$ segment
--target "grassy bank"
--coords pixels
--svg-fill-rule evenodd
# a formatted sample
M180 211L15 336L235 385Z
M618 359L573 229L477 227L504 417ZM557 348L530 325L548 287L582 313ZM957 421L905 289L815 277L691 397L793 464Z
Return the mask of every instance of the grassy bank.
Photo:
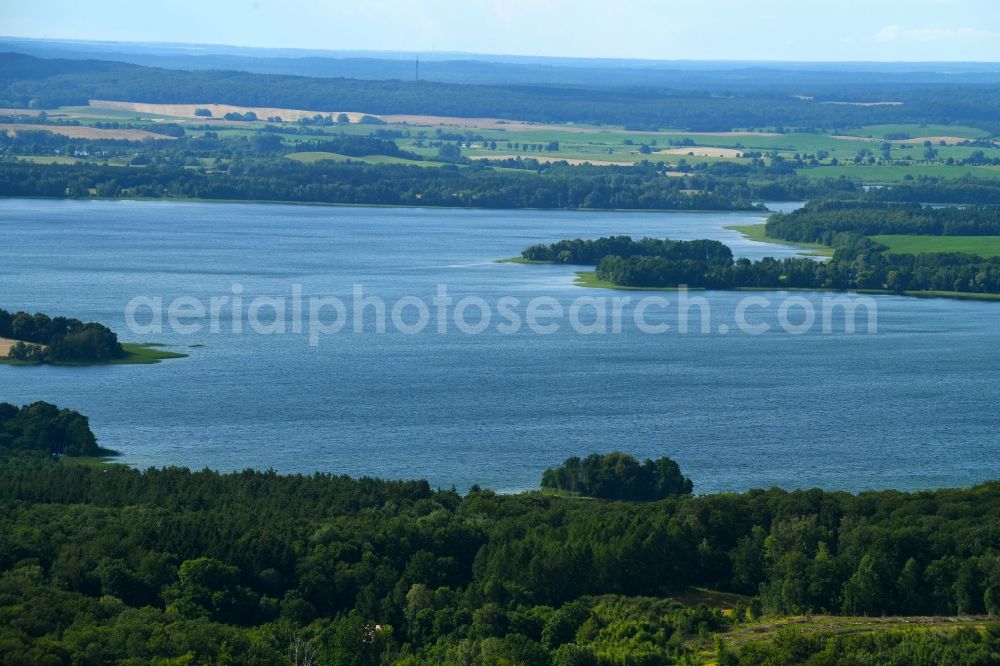
M1000 294L945 291L908 291L900 293L888 290L872 289L851 289L844 293L851 293L869 295L892 295L922 298L945 298L965 300L1000 302ZM679 291L678 287L636 287L619 285L609 281L598 279L595 271L578 271L573 284L581 287L650 292L659 291ZM820 288L815 289L807 288L762 287L758 288L745 288L733 289L724 291L769 292L803 291L814 292L836 292L836 290ZM707 291L703 288L689 288L688 291Z
M592 288L603 288L632 291L670 291L675 292L681 290L677 287L636 287L619 285L609 281L599 279L596 275L596 271L578 271L573 283L577 286ZM688 291L706 291L702 288L689 288Z
M739 625L729 631L719 634L721 641L735 651L752 643L770 643L788 636L790 632L803 637L822 638L842 637L880 632L952 632L962 629L983 632L994 617L979 615L937 616L890 616L880 617L814 615L810 616L789 616L777 618L767 618L760 621ZM713 649L700 654L702 664L717 664L718 652Z
M503 263L526 264L549 264L553 262L545 261L531 260L521 256L511 257L512 258L499 259L495 260L495 263Z
M765 232L766 224L756 224L754 225L736 225L724 227L725 229L739 232L747 239L758 242L774 243L801 248L806 251L799 253L805 256L813 256L832 257L834 252L833 248L820 244L812 243L805 243L785 241L767 236Z
M889 253L896 254L943 253L958 252L977 255L985 258L996 257L1000 256L1000 236L945 236L923 235L878 235L870 237L875 241L889 247Z
M94 456L61 456L62 463L66 465L74 465L99 468L117 465L122 465L123 463L115 462L115 458L121 455L118 451L106 450L102 455Z
M123 347L128 355L126 358L115 360L111 364L154 364L166 360L184 358L188 356L187 354L168 351L164 349L165 345L157 343L138 344L134 343L123 343Z
M135 343L124 343L122 346L126 353L125 357L108 361L90 362L69 362L47 363L49 365L77 367L85 367L99 365L118 365L151 364L159 363L165 360L184 358L189 355L163 349L164 345L156 343L139 344ZM0 356L0 364L16 366L41 365L43 364L20 361Z

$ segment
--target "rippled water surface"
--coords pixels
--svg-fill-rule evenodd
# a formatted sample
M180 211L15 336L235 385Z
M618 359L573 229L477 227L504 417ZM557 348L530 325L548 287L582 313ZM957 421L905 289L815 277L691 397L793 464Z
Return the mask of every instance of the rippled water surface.
M675 327L663 335L642 334L628 318L621 333L581 335L564 326L552 335L499 333L494 325L478 336L430 329L416 335L342 331L310 347L305 335L237 334L224 325L220 333L134 335L125 329L125 305L136 296L209 298L229 294L238 282L247 301L259 295L288 296L296 283L305 295L336 295L350 303L353 284L388 301L411 295L428 301L442 283L456 299L552 296L565 306L581 295L641 298L644 294L573 287L573 267L495 264L531 243L616 234L722 239L741 257L789 256L792 248L748 241L724 226L763 222L759 213L603 213L323 207L279 205L5 200L0 202L0 307L69 315L110 324L125 340L168 343L191 357L158 365L75 368L0 366L0 400L19 403L45 400L86 413L102 445L121 450L127 463L235 469L250 467L428 479L436 486L465 488L473 482L506 491L535 487L543 469L573 455L621 448L640 456L674 456L702 493L756 487L915 488L962 485L1000 477L1000 366L1000 304L877 296L878 331L875 335L814 331L795 336L779 331L776 310L785 293L761 292L775 307L754 309L755 322L773 325L764 336L735 333L735 310L746 293L703 292L711 308L711 335L676 333L677 312L668 308L649 315ZM823 293L800 293L819 309Z

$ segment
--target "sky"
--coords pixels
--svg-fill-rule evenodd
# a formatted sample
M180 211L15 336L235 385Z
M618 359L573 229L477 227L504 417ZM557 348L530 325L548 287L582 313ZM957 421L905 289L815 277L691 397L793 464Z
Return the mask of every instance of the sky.
M0 34L7 36L117 41L176 42L340 50L442 51L547 56L704 60L882 61L1000 61L1000 0L351 0L173 0L165 3L112 0L0 0Z

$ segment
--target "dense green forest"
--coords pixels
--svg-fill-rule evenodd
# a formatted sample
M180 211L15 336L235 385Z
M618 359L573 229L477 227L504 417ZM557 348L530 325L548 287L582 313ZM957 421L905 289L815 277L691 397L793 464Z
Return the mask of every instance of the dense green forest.
M542 476L541 487L573 493L595 498L640 501L664 499L673 495L691 494L693 487L692 481L682 475L678 464L669 458L647 459L640 464L633 456L618 452L614 452L603 455L591 454L584 458L571 457L558 467L546 469Z
M524 664L532 665L701 663L699 652L712 648L712 635L780 614L823 612L859 615L1000 613L1000 484L916 493L755 490L743 494L677 495L655 502L604 501L530 493L504 497L474 486L467 494L433 490L424 482L394 482L323 475L283 476L270 472L217 473L170 469L95 468L21 456L0 465L0 655L11 664ZM771 664L844 662L849 656L872 664L994 663L1000 632L882 632L843 640L788 632L769 644L721 649L719 663ZM684 601L692 586L731 592L730 613Z
M87 196L91 190L102 197L193 197L211 200L254 200L303 202L499 208L675 209L688 210L758 210L762 206L752 201L753 192L743 181L693 175L689 178L664 178L654 166L601 169L570 167L549 170L541 179L533 172L501 172L485 167L428 167L388 164L384 165L321 163L309 166L287 161L254 163L224 172L207 172L177 167L153 167L138 169L93 165L40 165L16 162L0 163L0 196Z
M918 204L883 204L867 202L832 201L818 201L786 214L777 213L768 218L766 230L768 236L791 241L819 243L835 247L844 241L837 238L852 234L868 235L889 234L917 234L953 236L977 236L1000 235L1000 207L951 207L935 208Z
M38 402L21 408L7 403L0 403L0 458L12 452L25 451L46 453L54 455L89 456L112 455L113 451L99 447L89 425L88 419L76 411L58 408L45 402Z
M0 308L0 337L19 341L9 352L9 358L16 361L42 363L101 362L125 357L126 353L119 342L116 334L104 325L92 322L86 323L74 318L50 317L41 313L31 314L24 312L12 313Z
M615 87L544 85L467 85L418 81L367 81L343 78L322 78L227 71L191 71L160 69L107 61L43 59L9 52L0 56L0 107L52 108L57 106L86 104L89 99L109 99L161 103L187 103L209 101L245 106L279 107L321 111L352 110L386 114L421 114L466 117L490 117L547 122L569 122L622 125L648 129L669 128L712 131L755 127L838 128L884 123L959 123L993 129L998 125L993 111L1000 103L1000 93L995 86L970 84L960 86L889 84L878 86L835 85L811 89L810 99L802 99L799 83L787 90L726 87L722 89L671 89L645 86ZM903 104L868 106L824 103L832 101L860 101L895 101Z
M1000 181L971 178L942 179L931 177L923 177L890 187L871 188L864 196L867 201L904 202L938 204L992 205L1000 204Z
M635 241L630 236L617 236L588 240L579 239L559 241L550 245L538 244L525 249L522 253L523 258L533 261L545 261L557 263L587 265L596 265L605 257L614 255L620 257L643 256L657 257L672 261L696 261L712 267L723 268L732 263L733 255L729 247L718 241L710 240L676 241L647 238Z
M863 237L854 237L837 249L829 261L822 262L795 257L778 260L770 257L755 261L742 258L722 267L707 261L674 261L655 256L605 256L597 265L596 274L599 279L618 285L636 287L675 287L683 285L694 288L725 289L785 289L789 288L838 290L855 289L899 292L922 291L1000 294L1000 257L987 258L960 253L889 254L887 248Z

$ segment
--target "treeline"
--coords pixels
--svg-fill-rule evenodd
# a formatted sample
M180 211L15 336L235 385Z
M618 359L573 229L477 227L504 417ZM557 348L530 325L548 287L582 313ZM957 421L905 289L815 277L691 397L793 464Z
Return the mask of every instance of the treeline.
M672 261L696 261L715 266L725 266L731 263L733 256L729 247L719 241L709 240L677 241L646 238L636 241L625 235L588 240L579 239L559 241L550 245L540 244L528 247L522 253L523 258L534 261L547 261L555 263L594 265L606 256L613 255L621 257L642 256L657 257Z
M46 362L56 363L65 362L100 362L124 357L126 353L119 342L116 334L104 325L92 322L86 323L74 318L50 317L41 313L31 314L24 312L11 313L0 308L0 337L18 341L11 349L8 356L13 360L39 363Z
M789 288L843 290L854 289L891 291L896 292L923 291L979 293L1000 293L1000 257L985 258L959 253L888 254L885 247L862 237L853 237L826 262L794 257L779 260L769 257L754 261L742 258L720 269L717 265L693 260L675 261L653 256L607 256L597 264L596 275L599 279L623 286L656 288L686 286L694 288L723 289L785 289Z
M949 179L922 176L912 181L908 181L888 187L872 188L864 193L864 199L870 201L936 204L991 205L1000 205L1000 180L969 177Z
M683 476L677 463L669 458L647 459L641 463L633 456L619 452L604 454L591 454L584 458L571 457L558 467L546 469L543 474L541 487L569 492L591 497L614 500L647 501L663 499L675 495L691 494L693 487L692 481Z
M0 453L9 454L13 452L43 453L53 455L82 456L111 455L115 452L99 447L86 417L73 410L61 409L44 401L19 408L9 403L0 403Z
M341 136L322 141L296 143L296 151L313 151L328 152L357 157L373 155L379 155L394 156L409 159L421 160L422 157L414 153L400 149L395 141L373 137L347 136Z
M221 172L173 167L154 167L135 169L96 165L41 165L17 162L0 163L0 196L37 196L48 197L89 196L91 191L102 197L187 197L221 200L255 200L354 204L504 208L694 210L758 210L762 207L751 200L751 191L739 181L697 176L689 178L666 178L650 166L582 170L576 173L565 169L546 174L498 172L488 168L428 167L404 165L343 164L326 162L307 166L286 160L246 164Z
M523 664L531 666L692 663L710 644L712 634L769 614L997 614L1000 607L1000 484L916 493L764 490L698 497L683 494L648 503L607 502L531 493L504 497L475 487L464 497L453 491L433 491L423 482L392 482L321 475L283 476L270 472L215 473L171 469L140 471L118 466L100 469L41 460L16 459L0 466L0 651L9 663L98 664L170 663L367 664ZM692 586L745 594L729 615L705 608L688 609L669 599ZM795 641L789 636L770 651L745 649L748 655L775 655L770 663L799 663L779 656ZM973 655L982 639L957 635L948 654L957 653L958 641ZM899 650L912 639L884 638L872 651ZM815 635L797 659L822 650ZM863 642L837 647L845 654L856 654ZM904 659L893 663L944 663Z
M914 234L958 236L1000 235L1000 207L949 207L937 208L915 204L838 201L809 202L805 207L786 214L773 214L767 221L766 234L774 238L798 242L808 242L836 246L844 242L837 237L845 235Z
M798 82L786 90L726 86L722 89L673 89L642 86L621 87L518 85L469 85L416 81L367 81L343 78L322 78L227 71L188 71L160 69L113 62L39 59L17 53L0 54L0 105L11 108L86 105L89 99L109 99L161 103L194 103L205 100L241 106L293 108L328 112L334 109L354 108L381 114L417 114L466 117L491 117L542 122L568 122L621 125L635 129L729 130L736 128L842 128L888 123L967 124L996 128L993 111L1000 103L1000 91L994 86L947 86L895 85L890 92L876 86L853 86L826 87L813 91L814 100L799 99L803 88ZM868 106L823 103L833 99L855 102L851 97L904 102L900 105Z
M1000 257L986 258L961 253L889 254L886 247L858 234L842 232L834 239L838 246L831 260L822 262L796 257L779 260L769 257L755 261L743 258L734 261L729 247L712 240L678 241L650 239L634 240L627 236L601 238L596 240L569 240L526 248L521 255L528 259L573 264L596 265L596 278L621 286L652 288L687 286L693 288L725 289L758 288L786 289L791 288L843 290L860 289L903 291L947 291L981 293L1000 293Z

